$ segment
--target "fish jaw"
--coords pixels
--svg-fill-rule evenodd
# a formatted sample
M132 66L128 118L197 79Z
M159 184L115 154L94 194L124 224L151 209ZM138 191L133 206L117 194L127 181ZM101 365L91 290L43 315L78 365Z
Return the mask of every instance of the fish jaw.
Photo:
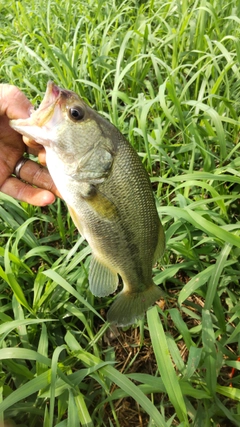
M56 130L59 123L61 123L62 118L61 97L61 90L53 82L49 81L47 85L47 89L44 97L38 109L33 112L29 118L25 119L18 119L10 121L10 125L13 129L30 139L34 139L38 143L44 146L48 146L57 139L56 134Z

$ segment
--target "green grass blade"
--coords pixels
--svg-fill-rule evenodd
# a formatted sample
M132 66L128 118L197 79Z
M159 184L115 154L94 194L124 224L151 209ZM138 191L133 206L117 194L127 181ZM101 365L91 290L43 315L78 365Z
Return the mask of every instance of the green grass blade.
M216 261L215 267L212 272L210 280L208 284L208 288L206 296L205 304L205 308L206 310L210 310L215 296L216 295L220 277L226 264L227 259L232 248L232 246L228 243L224 245L224 246Z
M53 426L54 419L55 399L56 379L57 375L58 363L59 356L62 351L66 349L66 348L65 344L61 346L56 348L53 354L52 358L51 369L50 398L49 417L49 427Z
M153 404L135 384L131 382L128 378L113 367L108 364L101 367L102 362L100 359L82 350L72 335L68 333L66 337L67 342L71 347L72 351L79 351L79 357L84 364L89 367L95 367L95 369L99 369L100 372L114 384L115 384L121 389L129 396L133 397L138 403L153 419L159 427L166 427L167 425L164 419L157 409Z
M187 426L188 422L187 410L185 404L182 392L180 387L178 378L174 369L171 359L165 335L159 316L158 312L157 307L153 307L152 309L148 310L147 315L149 329L153 347L156 358L159 371L160 374L168 394L169 398L175 409L179 419L182 422Z
M39 363L43 364L47 367L51 367L51 361L48 357L44 356L33 350L20 348L9 348L11 347L7 348L0 349L0 360L9 359L17 359L34 360L38 362Z
M20 402L33 394L40 391L49 385L51 380L50 375L50 371L48 371L31 380L13 392L8 396L6 397L4 401L0 403L0 412L4 412L5 411L12 406L17 403Z
M206 376L206 380L208 388L214 396L216 392L217 374L217 352L215 342L215 338L212 321L211 319L211 315L209 310L203 310L202 317L202 339L204 351L206 355L205 360Z
M73 394L71 390L69 390L69 395L68 408L68 412L67 427L80 427L78 413L75 401Z
M96 315L101 318L101 317L87 301L82 297L81 296L70 284L55 271L51 270L47 270L42 273L51 279L63 288L72 295L84 305L91 311Z
M108 367L101 368L101 371L115 384L123 390L129 396L133 397L138 403L149 415L159 427L166 427L167 424L161 414L148 398L144 395L142 391L123 375L111 366L106 366Z
M183 209L179 208L171 207L163 207L158 210L162 214L167 214L173 217L183 218L185 219L197 228L199 228L205 232L211 235L216 236L223 241L240 248L240 237L237 236L229 232L223 228L211 222L206 219L201 215L195 212L188 208Z

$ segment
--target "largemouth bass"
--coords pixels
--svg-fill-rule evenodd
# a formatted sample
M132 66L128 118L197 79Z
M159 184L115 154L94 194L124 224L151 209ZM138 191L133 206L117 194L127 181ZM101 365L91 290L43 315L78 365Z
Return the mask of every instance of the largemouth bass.
M149 178L136 152L119 131L90 107L74 92L58 88L54 83L49 82L44 98L39 108L27 119L12 120L11 125L15 130L44 146L46 150L46 163L55 184L66 203L75 225L88 242L92 250L92 256L89 272L89 284L91 292L96 296L103 297L115 292L119 282L118 274L122 279L123 288L108 311L108 321L119 326L129 325L141 316L163 293L154 283L152 277L152 266L163 254L165 242L163 229L157 212Z

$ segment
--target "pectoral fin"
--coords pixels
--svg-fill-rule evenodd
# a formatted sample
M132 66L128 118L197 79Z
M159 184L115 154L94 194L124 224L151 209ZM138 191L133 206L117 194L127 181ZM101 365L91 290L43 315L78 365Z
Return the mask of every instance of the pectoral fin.
M117 208L115 204L110 200L102 193L98 190L97 190L95 195L92 197L86 200L89 205L101 218L109 220L113 220L117 218L118 214Z
M118 216L118 212L117 208L113 202L109 200L106 196L98 191L96 191L94 195L89 197L84 198L83 196L84 201L88 204L90 209L94 211L100 218L110 221L116 220ZM81 234L84 235L81 224L81 220L75 209L68 205L68 209L74 223L78 229Z
M89 276L89 282L90 290L92 294L99 297L103 297L108 295L114 292L118 285L118 278L117 273L111 270L105 266L93 255L90 265Z

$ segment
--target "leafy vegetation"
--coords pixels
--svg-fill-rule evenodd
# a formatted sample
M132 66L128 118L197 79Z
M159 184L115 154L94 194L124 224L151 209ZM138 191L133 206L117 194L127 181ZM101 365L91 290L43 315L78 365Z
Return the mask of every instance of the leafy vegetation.
M1 49L0 64L0 81L18 85L36 106L41 100L49 78L62 87L76 91L92 106L116 125L135 147L150 175L159 211L166 233L167 245L165 255L154 268L154 280L165 291L165 301L149 310L145 319L125 331L111 330L104 320L105 312L114 297L95 299L88 289L89 248L76 231L63 202L59 200L49 208L39 209L0 194L0 359L1 367L0 398L0 422L8 420L18 426L30 427L127 426L240 426L240 377L237 372L240 368L239 356L240 328L239 318L240 240L239 206L240 176L239 137L240 83L240 3L236 0L194 0L100 1L84 0L80 2L53 0L5 1L0 4ZM229 378L234 367L235 375Z

